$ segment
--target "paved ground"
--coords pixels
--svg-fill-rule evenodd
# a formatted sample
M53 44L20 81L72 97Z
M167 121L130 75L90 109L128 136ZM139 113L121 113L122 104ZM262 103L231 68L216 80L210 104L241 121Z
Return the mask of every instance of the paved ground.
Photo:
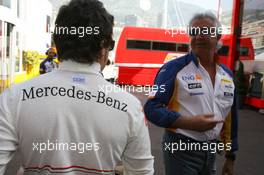
M257 110L249 107L244 108L246 109L239 110L239 150L235 167L235 175L264 175L264 130L264 115L257 112ZM161 152L161 137L163 133L163 129L157 127L153 125L150 125L150 131L152 146L152 152L155 157L155 175L164 175L163 160ZM15 175L15 173L18 168L19 162L19 158L16 156L9 165L6 175ZM224 159L219 156L217 161L218 167L218 174L220 175L220 168L222 165ZM137 93L136 95L141 101L143 103L147 100L145 95Z

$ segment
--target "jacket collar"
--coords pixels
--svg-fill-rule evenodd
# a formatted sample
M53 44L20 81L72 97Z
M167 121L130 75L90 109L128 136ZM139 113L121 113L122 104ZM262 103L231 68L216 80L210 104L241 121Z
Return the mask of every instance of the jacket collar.
M60 63L59 66L58 70L61 71L67 71L83 73L90 73L100 75L102 75L101 70L101 65L97 62L95 62L91 64L80 63L69 60L67 60Z

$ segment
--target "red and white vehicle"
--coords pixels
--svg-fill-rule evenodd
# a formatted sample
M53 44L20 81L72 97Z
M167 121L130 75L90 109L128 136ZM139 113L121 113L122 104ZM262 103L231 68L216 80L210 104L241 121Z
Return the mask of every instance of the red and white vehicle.
M118 84L137 85L152 85L158 70L165 62L183 55L189 52L189 37L185 32L180 32L176 35L174 34L172 35L169 30L154 28L126 27L125 27L122 32L120 36L116 51L115 63L118 67L118 77L117 82ZM219 51L219 56L220 62L232 68L231 63L235 62L231 58L230 54L231 48L231 35L223 35L221 39L222 47ZM240 38L240 53L239 60L254 60L254 52L251 40L250 38Z

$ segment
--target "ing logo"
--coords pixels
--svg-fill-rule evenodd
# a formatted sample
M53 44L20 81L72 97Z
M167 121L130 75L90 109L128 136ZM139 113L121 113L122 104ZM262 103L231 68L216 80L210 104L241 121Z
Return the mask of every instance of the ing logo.
M189 75L183 75L182 78L183 81L201 81L202 79L201 75L199 74L193 74Z

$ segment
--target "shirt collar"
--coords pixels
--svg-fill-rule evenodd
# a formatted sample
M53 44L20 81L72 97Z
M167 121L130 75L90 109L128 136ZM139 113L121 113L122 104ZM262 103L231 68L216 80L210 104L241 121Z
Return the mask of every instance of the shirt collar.
M200 64L199 58L195 55L195 53L191 51L189 54L190 55L190 59L193 60L193 61L198 68ZM219 63L219 57L215 52L214 56L214 60L217 66Z
M102 75L101 70L101 65L97 62L91 63L93 64L81 63L76 62L69 60L67 60L60 63L59 66L58 70L61 71L69 71L83 73L91 73L99 75Z
M199 60L197 56L196 56L194 52L191 51L189 54L190 58L195 64L198 68L199 66Z

